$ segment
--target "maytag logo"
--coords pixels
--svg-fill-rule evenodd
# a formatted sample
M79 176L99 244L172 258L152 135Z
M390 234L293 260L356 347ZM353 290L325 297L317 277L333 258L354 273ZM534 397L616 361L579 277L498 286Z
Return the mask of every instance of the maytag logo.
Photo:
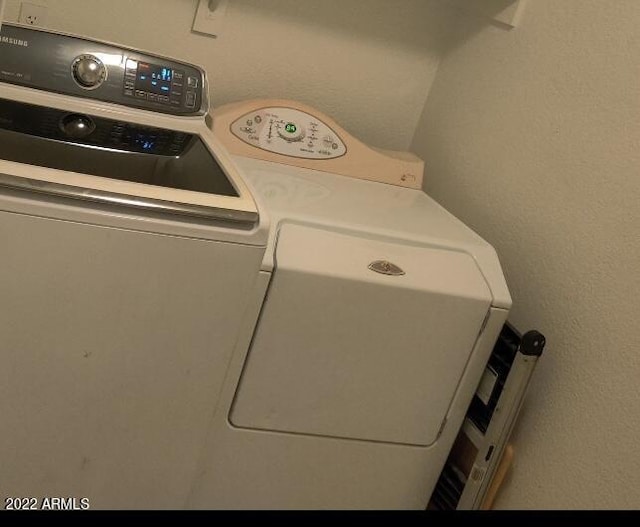
M6 44L23 47L27 47L30 45L29 44L28 40L23 40L5 36L0 36L0 44Z

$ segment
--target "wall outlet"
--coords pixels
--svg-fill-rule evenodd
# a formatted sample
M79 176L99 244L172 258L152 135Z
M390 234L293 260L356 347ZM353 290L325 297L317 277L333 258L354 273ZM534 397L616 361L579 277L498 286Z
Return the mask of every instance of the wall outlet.
M19 19L19 23L27 25L41 27L45 25L48 13L48 7L26 2L21 3Z

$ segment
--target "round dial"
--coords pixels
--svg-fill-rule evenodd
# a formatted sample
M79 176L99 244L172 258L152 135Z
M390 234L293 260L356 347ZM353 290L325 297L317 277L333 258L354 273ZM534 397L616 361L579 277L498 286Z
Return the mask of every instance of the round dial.
M106 80L107 74L107 70L102 61L93 55L81 55L74 60L72 67L73 76L75 80L82 88L89 89L96 89Z
M294 142L301 141L306 135L305 130L297 124L292 122L288 122L282 126L278 129L278 133L280 137L289 142Z

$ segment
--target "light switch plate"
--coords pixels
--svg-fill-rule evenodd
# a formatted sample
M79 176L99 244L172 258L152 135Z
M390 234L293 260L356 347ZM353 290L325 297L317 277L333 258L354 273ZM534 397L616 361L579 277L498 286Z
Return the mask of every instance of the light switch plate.
M216 37L220 36L225 18L229 0L200 0L197 9L192 28L194 32Z

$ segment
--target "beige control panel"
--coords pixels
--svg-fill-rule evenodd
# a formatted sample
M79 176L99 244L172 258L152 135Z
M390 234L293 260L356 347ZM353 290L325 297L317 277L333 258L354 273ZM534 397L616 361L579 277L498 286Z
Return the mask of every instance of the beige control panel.
M330 117L307 105L296 101L280 99L259 99L231 103L216 109L206 118L216 137L232 154L247 157L366 180L416 189L422 189L424 162L412 153L383 150L366 145L348 132Z
M245 114L232 123L231 130L234 135L243 141L254 146L267 151L283 155L308 159L333 159L346 155L347 147L336 132L318 118L299 110L282 107L269 107Z

